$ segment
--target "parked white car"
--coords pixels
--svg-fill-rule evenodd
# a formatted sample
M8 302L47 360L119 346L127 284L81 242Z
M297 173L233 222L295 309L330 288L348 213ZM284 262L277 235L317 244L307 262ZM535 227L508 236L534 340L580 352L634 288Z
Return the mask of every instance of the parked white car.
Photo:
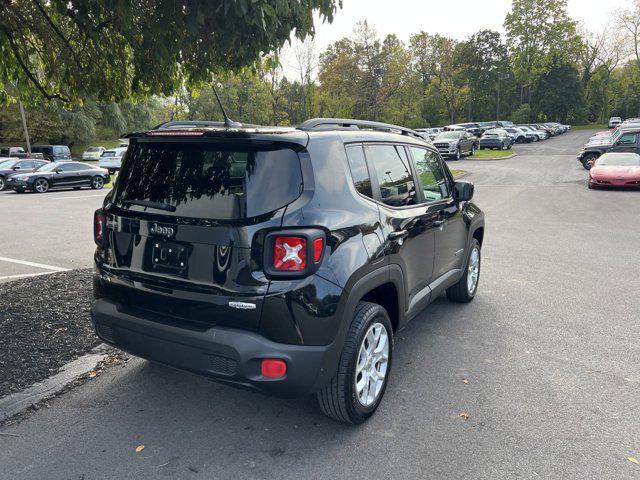
M105 147L100 146L98 147L89 147L82 155L82 160L85 161L95 161L99 160L103 152L106 150Z
M100 157L99 162L99 167L104 168L108 170L110 174L112 174L117 171L121 168L121 162L122 158L128 147L125 143L125 147L119 146L113 149L105 150Z
M621 124L622 122L622 121L621 117L611 117L609 121L608 126L610 128L614 128Z

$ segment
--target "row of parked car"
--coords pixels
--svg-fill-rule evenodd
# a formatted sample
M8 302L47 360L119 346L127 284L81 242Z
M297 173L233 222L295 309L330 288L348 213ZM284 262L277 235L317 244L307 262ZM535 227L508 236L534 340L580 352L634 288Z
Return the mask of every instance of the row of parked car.
M11 189L19 193L30 190L39 193L44 193L52 189L61 188L76 188L89 187L95 189L101 189L104 185L109 183L111 175L120 170L122 157L126 151L129 143L123 142L113 149L107 149L103 147L89 147L82 155L83 162L73 161L69 147L65 145L33 145L30 153L20 146L12 146L0 147L0 190ZM98 161L98 165L86 163Z
M549 123L537 124L516 125L510 121L494 121L490 122L465 123L435 128L416 129L426 140L434 145L443 157L458 159L465 155L473 155L476 149L485 149L508 150L516 143L530 143L545 140L552 136L561 134L570 130L570 126L553 122Z
M619 117L611 117L609 124L609 130L600 131L591 136L585 144L577 159L589 173L588 184L589 189L617 187L615 188L640 188L640 118L631 118L624 120Z

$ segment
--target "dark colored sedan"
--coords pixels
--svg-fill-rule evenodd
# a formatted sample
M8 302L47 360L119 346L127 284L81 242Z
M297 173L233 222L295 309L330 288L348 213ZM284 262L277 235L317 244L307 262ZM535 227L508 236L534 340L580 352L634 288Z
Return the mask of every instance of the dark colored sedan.
M33 172L49 162L42 160L27 159L23 160L15 158L17 159L10 159L0 162L0 191L4 190L6 180L12 176L17 174Z
M110 177L107 170L95 166L77 162L54 162L44 165L32 173L13 175L6 182L6 188L10 188L18 192L23 192L29 190L39 193L44 193L53 188L71 188L78 189L82 187L89 187L93 189L99 189L103 188L104 184L109 182Z
M514 142L513 138L504 130L500 129L493 129L495 130L490 130L484 133L480 140L480 149L497 149L501 150L510 149Z

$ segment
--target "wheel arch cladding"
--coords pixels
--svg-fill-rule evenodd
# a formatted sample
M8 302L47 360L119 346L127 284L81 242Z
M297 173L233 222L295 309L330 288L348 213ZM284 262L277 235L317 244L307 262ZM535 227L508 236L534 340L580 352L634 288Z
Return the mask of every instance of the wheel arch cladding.
M481 247L482 247L484 235L484 227L479 227L473 232L472 237L476 239Z

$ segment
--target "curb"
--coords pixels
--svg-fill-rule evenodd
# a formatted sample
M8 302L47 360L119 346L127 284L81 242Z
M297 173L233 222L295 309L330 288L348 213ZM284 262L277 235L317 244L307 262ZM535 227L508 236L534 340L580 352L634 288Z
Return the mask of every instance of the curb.
M511 153L513 154L504 157L494 158L468 158L470 157L465 158L465 161L498 161L507 160L515 157L519 155L516 153Z
M102 346L98 346L90 353L80 357L64 365L57 374L33 385L22 391L14 393L0 399L0 421L5 420L23 411L47 398L55 395L61 391L70 383L77 378L89 372L95 368L99 362L103 361L109 355L100 351Z

